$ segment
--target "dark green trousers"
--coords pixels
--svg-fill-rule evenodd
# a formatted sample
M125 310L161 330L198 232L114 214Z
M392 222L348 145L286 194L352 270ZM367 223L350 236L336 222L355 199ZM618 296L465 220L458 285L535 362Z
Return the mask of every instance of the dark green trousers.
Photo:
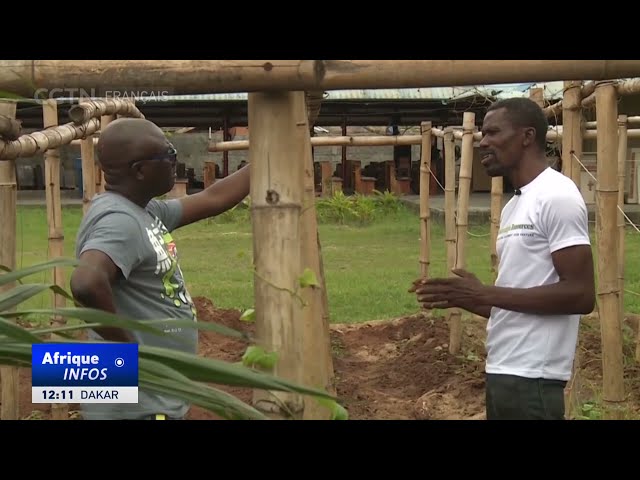
M564 391L566 382L558 380L553 380L538 378L528 378L511 375L495 374L486 374L486 408L487 420L565 420Z

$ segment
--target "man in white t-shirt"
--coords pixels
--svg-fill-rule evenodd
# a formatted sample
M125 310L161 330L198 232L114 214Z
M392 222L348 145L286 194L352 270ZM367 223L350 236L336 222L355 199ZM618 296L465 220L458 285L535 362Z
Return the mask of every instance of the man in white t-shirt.
M547 123L545 115L536 103L526 98L511 98L494 103L487 112L483 122L481 143L482 164L490 176L503 176L509 178L516 192L503 209L497 241L499 271L495 286L482 284L475 275L463 270L454 270L455 277L438 279L416 280L410 290L427 309L457 307L487 318L486 403L487 419L563 419L565 410L563 393L566 382L570 379L577 341L580 315L592 312L595 304L594 268L589 234L587 209L581 193L571 179L549 167L545 154Z

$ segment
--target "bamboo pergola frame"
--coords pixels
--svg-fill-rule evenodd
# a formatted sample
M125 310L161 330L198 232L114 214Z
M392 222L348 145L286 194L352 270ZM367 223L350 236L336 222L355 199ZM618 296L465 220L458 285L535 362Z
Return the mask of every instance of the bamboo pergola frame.
M326 296L316 230L309 226L316 221L312 197L308 195L310 147L327 142L321 137L309 138L312 99L327 90L365 88L400 88L562 80L568 79L562 106L563 117L595 100L598 130L584 132L578 120L566 131L550 131L547 138L588 138L592 135L598 139L598 270L600 282L598 293L603 328L604 374L604 401L614 406L622 401L619 282L618 270L604 261L605 253L618 255L620 242L616 207L618 199L618 134L616 96L634 91L634 85L621 86L612 79L640 76L640 60L569 61L565 60L541 61L338 61L334 60L252 61L100 61L21 60L0 62L0 90L31 96L34 85L44 91L59 87L107 90L141 88L158 90L169 85L175 94L219 92L249 92L251 142L260 148L250 150L252 213L254 232L255 283L258 342L267 350L280 349L281 360L276 370L289 379L330 389L329 380L333 376L328 345L328 325L300 309L297 296L282 294L284 290L297 291L297 280L304 269L311 269L320 281L304 294L309 295L318 288ZM81 106L75 122L0 143L0 222L4 225L0 263L15 267L15 158L80 140L87 140L87 151L92 151L93 135L99 128L98 117L116 113L99 106ZM468 158L473 149L473 141L481 138L468 117L461 132L449 129L441 131L426 125L416 138L384 137L375 144L421 144L425 135L443 136L446 151L453 138L462 138ZM326 413L295 397L283 396L278 404L267 400L256 392L256 405L280 419L287 410L296 418L326 418ZM2 371L2 418L17 418L16 375ZM320 333L321 368L314 371L303 350L314 330ZM420 261L424 275L429 275L428 216L421 205L423 244ZM464 215L465 187L458 206L456 254L458 266L465 260L459 237L466 227ZM0 100L0 115L15 119L15 106ZM357 137L343 137L337 145L358 145ZM470 160L463 161L466 183L470 178ZM279 249L286 243L292 249L285 259ZM430 165L427 157L422 162L422 174ZM636 138L635 130L627 130L627 138ZM313 214L303 221L303 208ZM277 278L277 292L268 284ZM209 147L209 151L219 151L220 143ZM301 316L306 319L300 327L296 319ZM576 90L573 100L568 94Z

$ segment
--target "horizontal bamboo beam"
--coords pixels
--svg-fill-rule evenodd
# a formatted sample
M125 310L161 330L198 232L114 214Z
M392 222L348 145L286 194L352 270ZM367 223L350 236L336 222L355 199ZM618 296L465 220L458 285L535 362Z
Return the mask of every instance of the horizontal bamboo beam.
M77 125L85 123L92 118L98 118L104 115L110 115L117 114L128 117L141 118L146 118L131 100L117 99L106 98L108 99L102 99L84 100L83 103L76 104L69 109L68 114L69 118Z
M552 141L562 137L562 128L560 127L556 130L550 130L547 135L547 139ZM594 130L585 130L583 134L584 139L597 139L597 130L593 129ZM627 129L628 134L628 138L632 138L635 139L640 138L640 129Z
M77 125L70 123L50 128L43 131L35 132L21 136L16 140L7 142L0 140L0 160L14 159L18 157L24 157L31 156L38 152L43 152L48 149L53 148L58 148L64 145L70 144L73 140L83 138L96 132L100 127L100 119L96 118L92 118L86 123L81 125Z
M366 136L337 136L311 137L311 143L313 147L330 146L351 146L355 147L364 146L414 145L421 144L421 135L377 136ZM249 147L249 140L239 140L235 141L211 142L208 147L208 152L214 152L247 150ZM555 127L547 132L547 141L553 141L562 138L562 131L561 127ZM593 139L597 138L597 130L587 130L584 134L584 139ZM640 129L631 129L627 131L628 133L628 138L640 138ZM432 128L432 134L438 137L443 135L443 131L436 128ZM482 132L475 132L473 135L474 141L480 141L482 138ZM454 138L461 139L463 134L459 129L453 132Z
M640 76L640 60L502 60L422 60L289 60L81 60L0 60L0 90L32 97L36 90L45 95L58 88L58 95L66 95L72 89L77 96L79 89L89 96L109 96L108 91L132 95L142 91L155 95L221 92L246 92L284 90L303 90L307 91L347 89L405 88L478 85L492 83L536 82L560 80L597 80Z
M560 117L562 114L563 105L562 107L562 99L556 103L548 106L543 109L546 116L551 118ZM596 82L594 81L589 81L582 86L581 92L581 96L583 99L590 98L590 96L594 94L595 90ZM618 91L622 95L630 94L626 91L629 87L623 87ZM581 105L584 107L589 105L590 99L586 105ZM620 86L622 85L627 82L621 82ZM595 102L595 97L593 97L593 101Z
M635 94L640 93L640 78L635 78L622 81L618 81L615 85L616 92L618 96L632 95ZM582 103L582 108L590 108L595 106L596 102L596 97L595 92L583 98Z
M339 136L317 137L311 137L311 145L315 147L324 146L380 146L403 145L416 145L421 143L421 135L404 135L400 136ZM249 140L238 140L234 141L210 142L208 149L209 152L214 152L244 150L249 149Z
M19 121L4 115L0 115L0 138L7 140L15 140L20 137L21 127L21 122Z
M79 146L82 144L82 140L80 139L74 139L68 144L75 146ZM92 137L94 146L98 144L99 138L99 137L94 134Z
M631 117L627 117L626 125L636 124L640 124L640 116L629 116ZM584 122L585 128L597 128L597 122L595 121Z

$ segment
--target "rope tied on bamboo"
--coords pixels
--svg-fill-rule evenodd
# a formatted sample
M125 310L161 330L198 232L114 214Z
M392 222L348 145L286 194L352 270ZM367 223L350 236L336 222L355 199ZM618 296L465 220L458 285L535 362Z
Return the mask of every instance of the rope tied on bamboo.
M564 94L568 91L572 89L579 88L582 92L583 86L581 82L577 82L567 87L563 87L562 93Z
M596 178L586 167L582 162L575 154L572 150L571 155L580 165L591 177L596 183L596 191L601 191L607 193L613 193L612 191L598 190L598 183ZM621 207L617 205L618 210L619 210L630 225L640 234L640 228L633 223ZM617 190L614 191L617 193Z

